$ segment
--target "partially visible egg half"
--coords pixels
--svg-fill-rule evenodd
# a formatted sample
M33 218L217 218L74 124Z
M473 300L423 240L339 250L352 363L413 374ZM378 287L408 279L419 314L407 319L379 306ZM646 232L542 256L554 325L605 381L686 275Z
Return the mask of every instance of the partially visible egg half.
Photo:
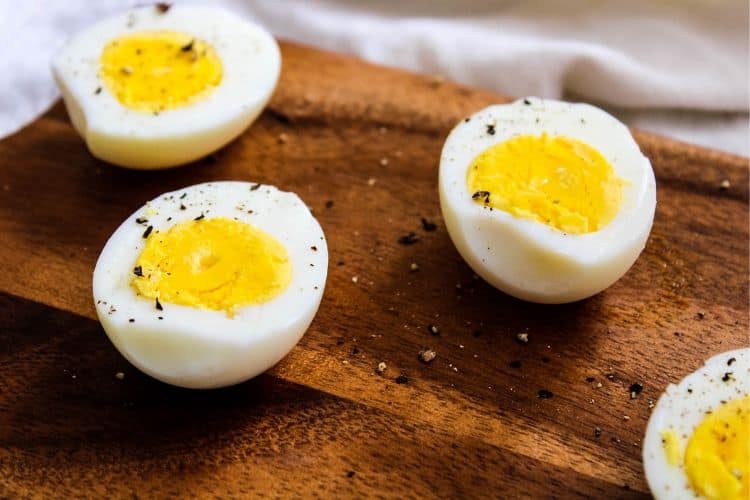
M643 460L647 480L653 496L659 500L704 498L714 500L747 500L750 496L750 347L719 354L706 361L705 365L686 377L676 385L669 385L658 401L649 420L643 444Z
M635 261L645 246L653 222L656 200L655 178L650 162L642 153L627 128L612 116L593 106L527 97L509 104L487 107L459 123L448 136L442 151L439 172L439 189L441 208L447 229L458 251L475 272L498 289L521 299L543 303L561 303L579 300L600 292L620 278Z
M102 21L75 36L53 59L52 69L74 127L83 138L94 156L120 166L145 169L170 167L193 161L218 149L236 137L254 121L272 95L280 73L280 51L273 37L262 28L218 7L158 4L133 9Z
M322 229L307 207L297 195L266 185L226 181L195 185L159 196L135 212L115 231L102 250L93 274L93 295L99 320L114 346L138 369L164 382L190 388L210 388L231 385L248 379L270 368L289 352L307 330L319 307L327 277L328 251Z

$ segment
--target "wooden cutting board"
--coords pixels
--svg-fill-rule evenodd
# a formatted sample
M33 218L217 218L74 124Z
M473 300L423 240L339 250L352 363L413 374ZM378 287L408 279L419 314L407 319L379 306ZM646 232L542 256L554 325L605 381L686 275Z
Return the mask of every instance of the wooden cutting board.
M0 144L0 496L95 497L231 496L526 497L632 498L648 495L641 464L641 443L650 408L665 386L698 367L709 355L748 344L748 160L641 133L635 135L656 170L659 200L652 234L644 253L625 277L606 291L586 301L562 306L535 305L512 299L477 279L455 250L442 223L436 192L439 151L450 128L470 112L507 98L287 43L283 45L284 69L279 87L267 111L243 136L209 159L170 171L142 172L113 168L91 157L59 104L30 126ZM107 238L128 214L157 194L195 183L223 179L252 180L295 191L313 208L329 239L330 277L319 313L303 340L278 366L250 382L224 390L192 391L166 386L139 373L114 350L96 320L91 295L91 270ZM422 348L433 348L438 358L426 365L416 358ZM398 245L399 237L413 230L421 239L412 246ZM422 229L421 217L438 224L433 232ZM643 391L631 400L629 386L642 383ZM540 388L553 392L552 399L539 399ZM527 345L516 341L519 332L529 333ZM374 371L380 361L388 364L384 375ZM428 325L438 326L439 336L429 334Z

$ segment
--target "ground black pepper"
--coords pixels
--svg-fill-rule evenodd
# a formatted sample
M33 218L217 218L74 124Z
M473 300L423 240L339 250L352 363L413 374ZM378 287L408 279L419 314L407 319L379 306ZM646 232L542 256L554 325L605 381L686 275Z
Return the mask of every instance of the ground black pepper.
M484 203L489 203L491 193L489 191L485 191L481 190L482 191L477 191L472 194L472 199L477 200L475 199L484 198Z
M538 397L541 399L549 399L553 397L553 393L551 391L544 389L540 389L538 392Z
M437 229L437 225L423 217L424 218L421 218L422 229L427 232L431 232L436 230Z
M418 235L417 234L413 232L409 232L408 234L402 236L398 238L398 243L404 245L411 245L415 243L420 239Z
M635 399L637 395L641 393L643 389L642 385L638 383L634 383L630 385L629 390L630 395L631 399Z

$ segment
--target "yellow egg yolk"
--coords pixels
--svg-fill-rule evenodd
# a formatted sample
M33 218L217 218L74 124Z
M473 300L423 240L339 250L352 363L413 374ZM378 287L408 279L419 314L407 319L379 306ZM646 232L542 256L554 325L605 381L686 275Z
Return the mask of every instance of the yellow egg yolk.
M675 466L680 463L681 455L681 447L679 438L677 434L674 430L666 430L661 433L662 442L667 460L670 465Z
M156 113L189 105L210 94L222 80L222 63L213 47L206 42L184 33L169 31L154 31L123 35L112 40L105 46L100 59L100 73L106 87L122 105L133 110Z
M727 402L705 417L695 430L689 440L685 452L684 464L689 483L695 492L711 500L745 500L750 498L749 480L750 468L748 463L750 459L750 396Z
M165 232L152 231L135 264L136 273L130 282L138 295L165 303L171 303L208 309L226 311L231 317L240 307L266 302L283 292L291 281L292 267L286 250L282 244L271 235L249 224L226 218L216 217L178 223Z
M622 181L616 175L612 166L596 149L581 141L563 136L550 136L545 133L539 136L522 135L491 146L476 157L469 167L467 174L467 186L475 201L489 207L509 212L515 216L540 222L566 233L580 234L598 231L608 224L616 215L622 199Z

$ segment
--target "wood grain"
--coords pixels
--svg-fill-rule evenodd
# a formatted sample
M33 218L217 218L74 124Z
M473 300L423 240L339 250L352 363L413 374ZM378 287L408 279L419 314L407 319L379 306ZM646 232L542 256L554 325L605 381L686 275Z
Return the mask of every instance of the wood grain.
M32 125L0 143L0 343L0 496L163 497L167 496L376 497L630 498L647 496L639 448L650 411L649 401L712 354L748 344L748 160L636 132L636 137L656 169L659 199L653 233L643 254L628 274L611 288L587 301L561 306L540 306L511 299L476 278L457 253L443 227L437 199L437 162L445 135L462 116L506 98L286 43L281 83L267 111L244 135L212 157L183 168L153 173L116 169L91 158L59 104ZM267 182L298 193L314 210L328 237L331 260L328 285L318 316L300 344L276 367L249 383L218 391L187 391L161 384L139 373L117 354L96 322L90 290L93 265L108 236L130 212L158 193L218 178ZM398 245L398 237L413 230L421 239L412 246ZM417 353L428 346L438 355L430 364L419 363ZM644 385L643 393L631 400L628 388L635 381ZM422 216L438 224L434 233L421 229ZM528 345L516 341L518 332L529 333ZM553 392L552 399L538 399L540 388ZM374 372L381 360L389 366L383 375ZM440 335L430 335L427 325L438 325ZM408 383L394 382L403 373ZM725 178L732 187L719 189Z

